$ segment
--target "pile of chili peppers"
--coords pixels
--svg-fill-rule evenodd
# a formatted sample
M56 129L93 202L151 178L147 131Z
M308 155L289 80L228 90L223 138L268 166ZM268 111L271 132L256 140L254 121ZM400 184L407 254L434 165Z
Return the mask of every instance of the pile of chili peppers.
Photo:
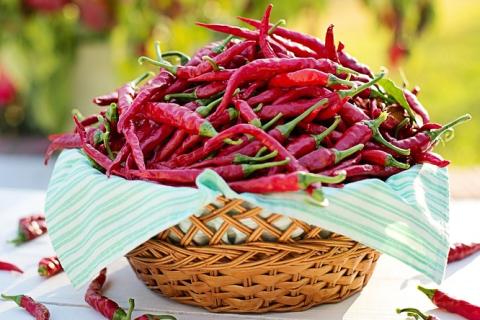
M95 167L109 175L113 174L128 179L141 179L173 186L194 186L196 177L205 169L212 169L225 179L235 191L262 193L304 190L318 200L323 200L321 185L340 186L344 183L371 178L384 179L417 163L429 163L442 167L450 163L431 151L439 141L451 137L454 126L470 119L470 115L463 116L445 125L430 122L428 113L416 97L417 92L398 87L381 73L374 75L370 69L345 52L343 43L334 41L333 25L327 29L325 41L281 26L285 22L269 23L272 5L268 5L262 20L239 17L254 29L218 24L196 23L200 26L227 35L224 40L206 45L191 57L178 51L162 52L158 42L155 46L156 58L140 57L140 63L150 63L160 68L156 74L147 73L108 94L94 98L94 103L102 107L98 114L83 117L79 114L74 116L75 132L50 136L51 144L46 153L46 162L57 149L81 148Z

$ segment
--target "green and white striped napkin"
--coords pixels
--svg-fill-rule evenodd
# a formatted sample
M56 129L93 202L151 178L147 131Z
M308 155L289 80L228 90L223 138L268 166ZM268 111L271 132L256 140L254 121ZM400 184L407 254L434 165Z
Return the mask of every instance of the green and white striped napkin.
M330 204L326 207L320 207L306 201L307 195L303 192L260 195L248 193L238 194L232 191L221 177L208 169L197 178L197 188L164 186L142 181L130 181L114 176L109 178L92 167L86 158L77 150L62 151L57 162L48 188L45 209L49 234L56 252L73 286L78 287L86 283L97 274L99 270L165 229L182 221L216 199L221 194L231 198L241 198L270 212L281 213L347 236L381 252L392 256L412 267L439 284L443 279L449 245L447 228L449 209L449 192L447 171L431 165L418 165L391 177L386 182L376 179L370 179L348 184L343 188L324 188Z

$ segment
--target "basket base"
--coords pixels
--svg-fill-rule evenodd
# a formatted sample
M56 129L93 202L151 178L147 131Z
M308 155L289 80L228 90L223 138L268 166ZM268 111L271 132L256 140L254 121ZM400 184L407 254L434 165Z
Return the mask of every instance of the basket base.
M241 245L220 245L181 247L160 239L151 239L128 254L127 259L139 278L152 290L184 304L199 306L213 312L252 313L303 311L319 304L339 302L360 291L368 282L378 259L379 253L346 237L340 236L334 239L320 240L302 240L291 243L252 242Z

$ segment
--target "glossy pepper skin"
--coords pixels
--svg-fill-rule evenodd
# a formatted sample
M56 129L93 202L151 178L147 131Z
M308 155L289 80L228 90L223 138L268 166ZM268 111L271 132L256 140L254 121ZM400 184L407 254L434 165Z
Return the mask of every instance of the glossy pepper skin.
M480 320L480 307L472 304L466 301L457 299L451 297L445 293L437 289L428 289L421 286L416 287L427 296L434 304L440 308L456 314L460 315L465 318L471 320Z
M25 295L9 296L2 294L1 297L5 300L10 300L15 302L19 306L23 308L31 315L37 320L50 320L50 315L49 311L46 306L42 304L37 302L30 297Z
M50 257L46 257L41 259L38 266L38 272L40 276L47 277L47 278L57 274L63 271L63 269L57 256L54 256Z
M11 263L3 261L0 261L0 270L3 271L14 271L19 273L23 273L23 271L17 266Z
M341 151L334 149L325 148L321 147L318 149L298 159L299 163L311 172L317 172L323 169L336 164L342 160L348 157L361 150L364 146L361 144L351 148Z
M46 150L44 159L44 163L47 164L52 155L58 150L63 149L67 149L78 148L82 145L80 137L77 133L64 133L66 134L58 135L52 137L53 139L48 138L51 142Z
M17 239L11 240L11 242L17 245L30 241L46 233L47 229L46 223L44 215L33 215L26 217L19 219Z
M458 261L463 259L477 252L480 252L480 243L472 243L468 244L464 243L457 243L450 247L450 248L448 256L448 263Z

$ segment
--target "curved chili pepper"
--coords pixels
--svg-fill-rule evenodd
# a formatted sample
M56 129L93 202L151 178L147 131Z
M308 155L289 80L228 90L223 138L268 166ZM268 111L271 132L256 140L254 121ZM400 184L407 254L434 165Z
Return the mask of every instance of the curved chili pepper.
M115 91L108 94L98 96L93 99L93 103L99 106L107 106L111 104L111 103L115 103L118 102L118 91Z
M399 168L390 166L391 167L386 167L379 165L362 164L360 165L354 165L342 168L341 171L345 171L348 179L356 177L369 177L386 178L401 171Z
M228 80L232 76L235 71L234 69L227 69L223 70L206 72L196 77L190 78L187 80L190 82L204 82L219 81L223 81Z
M164 71L162 71L147 83L139 92L133 101L130 107L121 114L120 113L119 119L117 125L118 130L121 132L131 118L138 113L147 101L170 84L172 83L174 79L171 73Z
M63 269L57 256L52 256L54 257L46 257L41 259L38 266L38 272L40 276L45 277L50 277L59 273L63 271Z
M348 125L350 126L356 123L361 121L370 120L370 119L365 113L362 109L353 104L349 102L345 102L339 111L339 114L344 122Z
M359 153L358 155L352 158L346 160L338 164L332 168L317 173L319 174L329 176L333 175L337 172L339 172L346 168L350 167L359 163L361 159L361 155Z
M11 263L3 261L0 261L0 270L3 271L14 271L16 272L23 273L23 270L22 270L17 266Z
M284 38L274 34L271 37L280 44L288 51L293 53L295 57L316 57L317 55L310 49L300 44Z
M247 180L232 182L228 184L234 191L239 192L264 193L284 192L304 190L314 183L329 183L333 184L342 182L345 178L345 174L339 174L335 177L331 177L298 171L285 174L279 174Z
M266 9L263 17L261 21L261 25L259 29L258 41L259 43L260 48L265 58L276 58L277 56L268 42L267 39L269 31L269 22L271 11L274 5L270 4L269 4Z
M37 302L30 297L25 295L8 296L1 293L1 297L5 300L9 300L15 302L19 306L23 308L31 315L37 320L50 320L50 315L49 311L46 306L42 304Z
M423 313L419 310L415 308L405 308L401 309L399 308L395 310L398 314L403 313L407 313L407 316L412 317L414 317L416 320L419 317L424 320L439 320L441 319L433 315L428 315Z
M327 58L333 61L338 62L339 62L337 51L335 47L333 30L334 26L333 24L330 24L327 30L325 38L325 50Z
M362 160L370 164L374 164L379 165L386 167L391 166L396 167L402 169L408 169L411 165L404 163L400 162L394 158L391 154L378 149L376 150L364 150L361 152Z
M306 168L311 172L317 172L323 169L336 164L363 149L364 145L361 144L345 150L340 151L335 149L330 149L321 147L318 149L298 159L299 163Z
M457 243L450 247L450 248L448 256L448 263L458 261L463 259L477 252L480 252L480 243L472 243L468 244L462 243Z
M309 86L299 87L288 89L288 91L273 101L273 105L285 103L296 100L300 98L310 98L321 97L326 95L331 92L327 88L314 86L315 87Z
M330 87L336 85L345 85L351 87L355 85L353 82L339 78L332 74L323 72L315 69L306 68L304 69L295 71L287 73L279 74L273 77L269 82L269 86L274 87L281 87L288 88L294 86L305 86L314 85L325 86Z
M17 237L9 242L13 243L17 245L30 241L46 233L47 233L47 227L44 215L32 215L20 219L18 225L18 230Z
M94 309L103 315L105 318L113 320L130 320L134 307L134 303L133 299L129 299L129 303L130 307L127 313L115 302L102 295L102 288L106 280L106 274L107 270L105 268L100 271L98 276L91 282L85 294L85 301Z
M211 82L203 86L197 87L193 92L185 93L174 93L165 95L165 100L167 101L173 99L199 99L208 98L213 96L225 90L227 84L223 81L214 81L216 82Z
M204 106L200 106L194 110L203 117L205 117L209 115L213 109L214 108L218 106L223 98L224 97L221 97L217 99Z
M263 120L269 120L274 118L278 113L282 113L285 118L290 118L298 116L310 108L314 104L322 100L323 96L318 98L310 99L302 99L285 103L278 104L274 104L263 106L258 114L258 117Z
M266 90L257 95L250 98L247 101L251 106L261 104L259 103L264 104L269 103L279 98L286 93L285 92L285 91L280 88L270 88Z
M435 153L431 152L423 152L425 153L415 154L413 155L416 162L419 163L429 163L437 166L442 168L448 166L450 163L450 161L444 159L439 155Z
M421 286L416 287L427 296L434 304L440 308L448 311L462 316L467 319L472 320L480 320L480 307L469 303L466 301L452 298L445 293L437 289L428 289Z
M340 121L340 117L337 116L331 126L327 128L320 133L315 135L304 135L299 137L295 139L287 146L287 150L292 153L293 156L297 157L301 157L313 151L319 147L321 142L334 131Z
M256 91L264 85L266 83L262 80L258 80L251 83L244 91L239 94L240 99L246 100L247 99L251 97L255 92Z
M170 51L162 52L161 56L162 58L171 57L178 57L180 60L181 65L185 65L192 59L188 55L180 51L179 51L173 50L175 51Z
M430 122L430 118L428 112L424 106L423 106L415 95L407 89L404 89L403 92L406 99L412 110L422 118L424 124L426 124Z
M140 170L146 170L144 157L140 144L139 140L136 134L135 133L135 128L133 122L131 121L129 127L124 130L124 132L127 144L130 146L130 150L136 165Z
M420 154L425 152L429 150L446 131L460 124L470 120L472 115L467 114L460 117L445 125L439 129L435 129L427 131L420 132L413 136L412 137L400 140L392 139L391 143L399 148L410 149L412 154Z
M118 113L120 114L129 108L133 102L133 100L135 97L136 93L135 89L138 84L145 79L151 74L149 73L145 73L133 81L128 82L117 90L118 94L118 101L116 104L118 107Z
M438 123L427 123L418 129L418 131L423 131L435 129L441 129L442 127L442 125Z
M82 143L79 135L75 133L67 133L55 136L51 141L45 153L44 159L44 163L47 164L52 155L58 150L62 149L66 149L77 148L81 147Z
M245 100L238 99L234 101L234 105L238 112L239 112L240 118L241 118L248 123L253 125L257 127L261 127L261 122L259 118L255 113L250 106Z

